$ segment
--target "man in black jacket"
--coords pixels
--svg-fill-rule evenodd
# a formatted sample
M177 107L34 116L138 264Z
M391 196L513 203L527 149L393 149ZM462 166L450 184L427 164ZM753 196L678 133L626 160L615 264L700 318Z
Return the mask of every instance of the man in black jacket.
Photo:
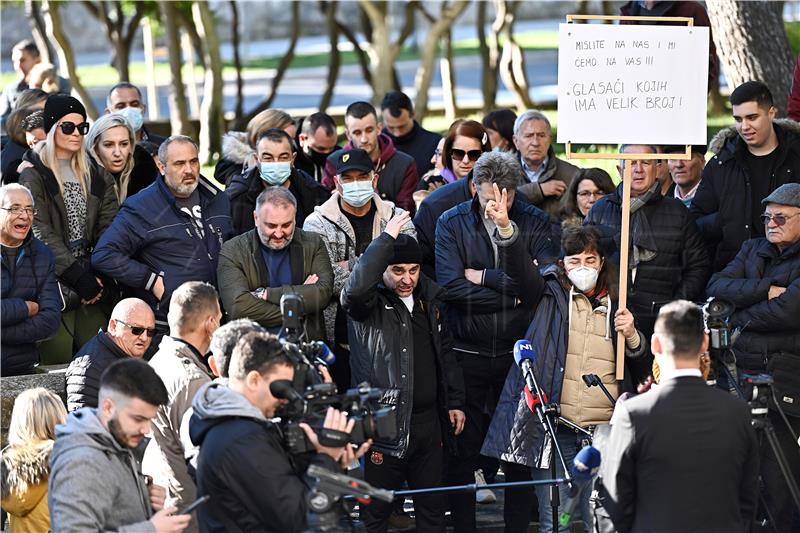
M623 161L632 166L630 255L628 268L632 271L629 279L628 308L637 319L637 328L647 337L651 336L658 306L678 298L696 301L702 298L709 275L709 261L706 247L687 209L680 200L662 196L657 178L658 163L654 160ZM606 252L615 263L619 264L620 234L622 211L622 184L615 191L597 201L588 213L584 223L599 226ZM634 384L642 380L651 372L652 357L647 356L630 363ZM657 153L653 145L622 145L620 153ZM623 175L623 168L619 166L619 173Z
M794 474L796 483L800 483L800 458L792 431L796 436L800 429L800 389L796 381L797 371L800 366L800 330L798 326L800 314L800 184L790 183L781 186L761 202L766 205L762 217L767 237L748 240L731 263L712 277L707 289L708 294L733 303L736 308L731 318L732 326L742 328L742 333L733 346L737 367L742 372L753 374L767 372L773 375L777 402L787 413L796 415L787 418L791 425L791 431L777 412L770 410L770 416L779 442L789 463L789 472ZM762 450L762 475L765 485L765 496L776 531L789 531L792 527L792 502L778 464L770 447L765 445Z
M70 412L83 407L97 407L100 378L105 369L115 361L129 357L142 358L150 346L155 330L155 318L152 310L146 302L137 298L128 298L119 302L112 311L106 332L100 331L76 353L66 372L67 407Z
M193 401L194 413L189 424L190 438L200 449L197 465L198 494L207 494L212 498L197 511L200 530L206 532L254 531L281 533L302 532L306 524L308 482L304 478L304 472L298 472L294 461L286 449L280 431L269 419L274 417L278 407L287 401L275 398L270 391L270 385L277 380L293 380L294 367L278 338L272 334L251 332L239 339L230 362L228 387L216 382L209 383L199 390ZM354 452L350 445L340 448L323 447L309 426L302 423L303 429L316 450L309 463L330 470L339 471L339 465L348 465L365 453L371 440ZM327 413L323 427L349 433L355 423L332 407Z
M523 251L529 261L536 261L541 265L552 260L556 253L548 216L537 208L516 198L516 189L521 180L522 171L518 160L510 153L490 152L482 155L475 165L472 178L477 192L474 199L460 204L442 214L437 223L435 248L437 281L447 292L445 317L454 335L454 350L458 353L466 388L466 427L458 442L458 458L449 469L449 481L456 483L472 483L480 450L488 428L487 407L490 417L498 399L513 359L512 352L514 343L524 335L531 321L533 311L541 293L525 298L520 292L520 284L507 275L492 238L496 229L495 221L486 215L487 204L495 199L494 186L506 190L506 200L509 217L518 227ZM462 531L475 531L475 497L471 494L451 495L451 503L457 530Z
M316 112L301 120L298 129L297 142L299 149L294 163L295 167L309 175L317 182L321 182L324 176L324 170L327 158L331 153L342 148L337 143L336 123L331 116L323 112Z
M234 176L225 192L230 200L231 214L235 234L239 235L255 228L253 213L258 195L268 187L279 186L289 189L297 201L296 224L301 227L306 217L313 212L315 206L322 204L330 197L330 193L307 174L295 167L295 159L297 155L293 150L291 137L283 129L271 128L259 134L256 144L256 152L259 164L244 174Z
M391 139L398 150L409 155L414 158L418 175L422 176L433 167L431 159L442 136L425 129L414 119L414 110L413 105L409 97L401 91L390 91L383 98L380 105L384 127L382 133L387 134Z
M442 477L442 443L451 432L458 436L465 423L463 381L452 350L452 341L442 319L441 308L442 289L421 273L421 252L416 240L399 232L410 220L409 214L405 212L390 219L384 232L369 245L349 277L342 293L342 305L349 315L350 360L354 382L368 381L372 385L386 390L381 400L383 404L394 406L397 413L397 438L376 440L365 464L365 481L379 487L399 490L405 480L411 489L440 486ZM414 497L417 527L422 531L444 531L444 498L441 494ZM392 505L374 500L363 508L362 519L370 532L386 532Z
M782 184L800 181L800 128L795 121L774 121L778 109L774 108L772 96L767 86L761 82L749 81L736 88L730 95L736 127L723 130L710 142L710 149L717 154L705 166L702 180L693 200L691 210L712 254L712 272L720 272L734 257L745 240L765 236L764 226L759 219L761 212L760 201Z
M689 301L675 301L661 308L652 339L652 349L662 372L658 388L617 404L612 420L609 439L601 450L603 455L598 482L599 503L610 516L611 525L600 511L596 513L602 531L665 533L683 531L722 532L747 531L754 514L757 498L758 450L748 405L718 388L709 386L701 379L699 356L709 348L701 310Z

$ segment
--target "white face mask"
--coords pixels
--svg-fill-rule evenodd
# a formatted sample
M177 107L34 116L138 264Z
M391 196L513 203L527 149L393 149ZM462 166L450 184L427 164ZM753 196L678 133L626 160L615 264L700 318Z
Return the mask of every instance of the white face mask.
M591 267L581 266L567 272L568 277L578 291L585 292L594 288L597 282L599 270Z

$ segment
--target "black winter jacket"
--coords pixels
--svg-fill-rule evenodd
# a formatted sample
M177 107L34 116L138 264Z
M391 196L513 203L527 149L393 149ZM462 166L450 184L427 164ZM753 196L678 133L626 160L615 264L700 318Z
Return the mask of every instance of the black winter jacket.
M254 222L253 213L258 195L264 190L264 182L260 177L259 167L253 167L247 173L234 175L225 191L230 200L231 216L235 235L239 235L254 228ZM306 217L314 211L314 207L323 203L330 197L330 193L323 187L304 172L294 167L289 178L290 185L289 189L297 200L296 223L297 227L302 227Z
M734 326L745 328L733 347L739 365L752 370L763 371L770 356L780 351L800 355L800 241L780 252L776 247L764 238L747 240L732 262L711 278L707 290L708 294L731 302L737 307L731 319ZM770 285L785 287L786 291L776 298L768 299Z
M382 132L391 138L397 150L413 157L415 161L418 175L422 176L433 167L431 160L441 138L441 135L425 129L415 120L412 130L400 137L393 136L385 127Z
M515 342L521 338L530 323L535 305L527 305L517 283L506 275L503 262L496 262L491 241L483 223L477 196L471 200L460 204L441 215L436 228L436 280L447 292L445 300L447 304L446 317L455 337L455 350L465 353L494 357L511 353ZM536 259L541 266L554 259L558 250L553 240L548 216L538 208L515 199L509 214L510 219L518 226L528 260ZM467 268L485 271L483 285L476 285L465 278L464 272Z
M3 257L0 279L0 324L2 328L0 348L0 371L2 376L8 376L32 373L35 365L39 363L38 343L55 335L60 325L61 302L55 275L55 262L53 254L47 246L29 233L18 252L13 278L9 266ZM39 310L33 317L28 316L26 301L38 302Z
M652 328L660 306L675 299L684 299L695 301L702 299L709 274L709 260L706 247L687 208L677 199L664 197L659 192L641 209L648 221L658 249L656 257L650 261L640 263L636 270L635 280L629 284L628 307L637 319L637 326L648 338L652 333ZM615 191L597 201L588 213L584 223L598 226L602 236L602 244L607 255L619 266L621 215L621 184Z
M746 160L746 145L732 127L718 133L709 148L717 153L705 166L702 179L690 209L697 222L698 228L705 239L712 255L712 272L719 272L736 256L744 240L765 236L764 226L751 227L753 204L751 182L755 177L749 175L749 170ZM777 158L773 174L768 177L770 192L786 183L800 182L800 125L794 121L780 120L773 123L779 141Z
M413 332L410 313L396 293L382 285L382 276L392 256L394 239L384 232L375 238L361 257L348 279L342 292L341 303L349 316L348 329L350 344L350 363L354 384L366 381L374 387L386 389L380 401L384 406L396 406L398 438L392 441L378 439L372 447L396 457L404 457L408 447L413 403L414 375ZM437 374L437 396L442 428L450 427L447 412L451 409L462 409L465 404L463 378L452 348L452 339L446 326L442 321L441 300L444 291L422 273L413 297L425 307L433 336ZM450 434L443 430L443 436Z
M67 407L69 412L84 407L97 407L100 382L100 378L105 369L115 361L128 357L128 355L118 347L106 332L101 331L81 348L76 353L66 372Z

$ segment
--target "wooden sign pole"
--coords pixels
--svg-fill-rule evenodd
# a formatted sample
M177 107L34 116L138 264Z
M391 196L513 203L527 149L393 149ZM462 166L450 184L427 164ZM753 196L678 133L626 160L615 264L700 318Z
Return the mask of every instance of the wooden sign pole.
M632 168L634 161L624 160L622 210L621 219L619 289L618 308L622 309L627 307L629 249L630 210L631 192ZM625 338L621 332L617 332L616 378L619 382L624 379Z

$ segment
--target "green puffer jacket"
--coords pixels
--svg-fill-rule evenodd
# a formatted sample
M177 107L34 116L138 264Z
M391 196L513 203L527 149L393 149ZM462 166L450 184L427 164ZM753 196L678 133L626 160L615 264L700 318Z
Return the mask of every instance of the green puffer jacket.
M292 277L292 284L268 289L266 300L251 294L260 287L269 287L269 276L260 251L259 238L255 229L229 240L223 244L220 252L217 275L219 292L225 309L231 319L249 318L268 328L278 328L282 322L280 299L284 294L297 293L303 298L308 340L325 340L325 330L323 310L330 300L333 288L333 272L326 248L319 235L296 228L289 249ZM319 278L316 283L305 285L304 281L310 274L316 274Z

